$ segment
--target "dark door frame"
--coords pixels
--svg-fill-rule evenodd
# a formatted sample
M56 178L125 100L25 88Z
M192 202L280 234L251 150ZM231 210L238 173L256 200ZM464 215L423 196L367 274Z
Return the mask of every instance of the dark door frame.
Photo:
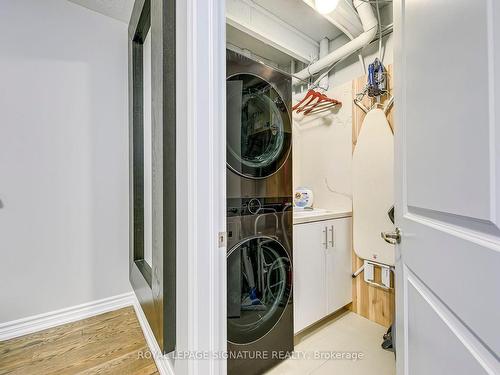
M130 218L130 228L129 279L161 350L165 353L175 350L176 344L176 94L176 69L175 0L135 0L128 31L129 58L129 112ZM152 183L153 215L153 231L152 268L144 259L144 184L143 93L143 42L150 29L152 48L151 47L152 147L153 179Z

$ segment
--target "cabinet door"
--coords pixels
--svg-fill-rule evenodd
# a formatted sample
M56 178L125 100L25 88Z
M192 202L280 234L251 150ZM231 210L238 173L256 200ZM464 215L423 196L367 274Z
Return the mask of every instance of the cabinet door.
M327 314L331 314L352 301L352 254L351 250L352 246L352 218L341 218L325 222L328 228L328 250L326 254L326 282L327 304Z
M318 222L314 223L299 224L294 226L294 331L296 333L324 317L326 313L326 299L325 266L325 253L327 244L325 231L326 227L325 222Z

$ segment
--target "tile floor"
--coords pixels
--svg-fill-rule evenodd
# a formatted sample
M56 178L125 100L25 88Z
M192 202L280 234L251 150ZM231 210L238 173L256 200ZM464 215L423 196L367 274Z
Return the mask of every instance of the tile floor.
M392 375L396 374L394 353L383 350L380 346L382 337L386 330L383 326L379 325L352 312L348 312L303 338L301 342L295 346L295 353L298 359L288 359L265 374L270 375L304 375L308 374L317 375L333 374L338 375ZM333 355L332 352L351 354L356 353L362 353L363 357L357 360L347 359L334 359L330 358L314 359L318 352L326 356ZM304 358L306 356L314 358Z

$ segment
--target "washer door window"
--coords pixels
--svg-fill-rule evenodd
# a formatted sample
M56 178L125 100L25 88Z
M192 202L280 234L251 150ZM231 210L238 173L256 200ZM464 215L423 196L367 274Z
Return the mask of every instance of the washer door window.
M289 299L292 285L291 268L291 262L287 253L281 244L272 238L261 237L248 240L237 246L228 253L227 264L227 327L228 340L235 344L246 344L256 341L266 335L279 321L285 309Z
M238 74L227 79L227 164L235 172L244 177L253 178L264 178L276 172L285 162L289 152L291 143L291 126L288 111L280 96L270 83L254 75L248 74Z

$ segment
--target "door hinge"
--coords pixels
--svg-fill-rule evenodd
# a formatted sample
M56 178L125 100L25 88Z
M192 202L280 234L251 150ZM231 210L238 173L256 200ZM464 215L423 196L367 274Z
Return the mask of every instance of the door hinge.
M219 232L218 237L218 247L221 248L227 247L227 232Z

